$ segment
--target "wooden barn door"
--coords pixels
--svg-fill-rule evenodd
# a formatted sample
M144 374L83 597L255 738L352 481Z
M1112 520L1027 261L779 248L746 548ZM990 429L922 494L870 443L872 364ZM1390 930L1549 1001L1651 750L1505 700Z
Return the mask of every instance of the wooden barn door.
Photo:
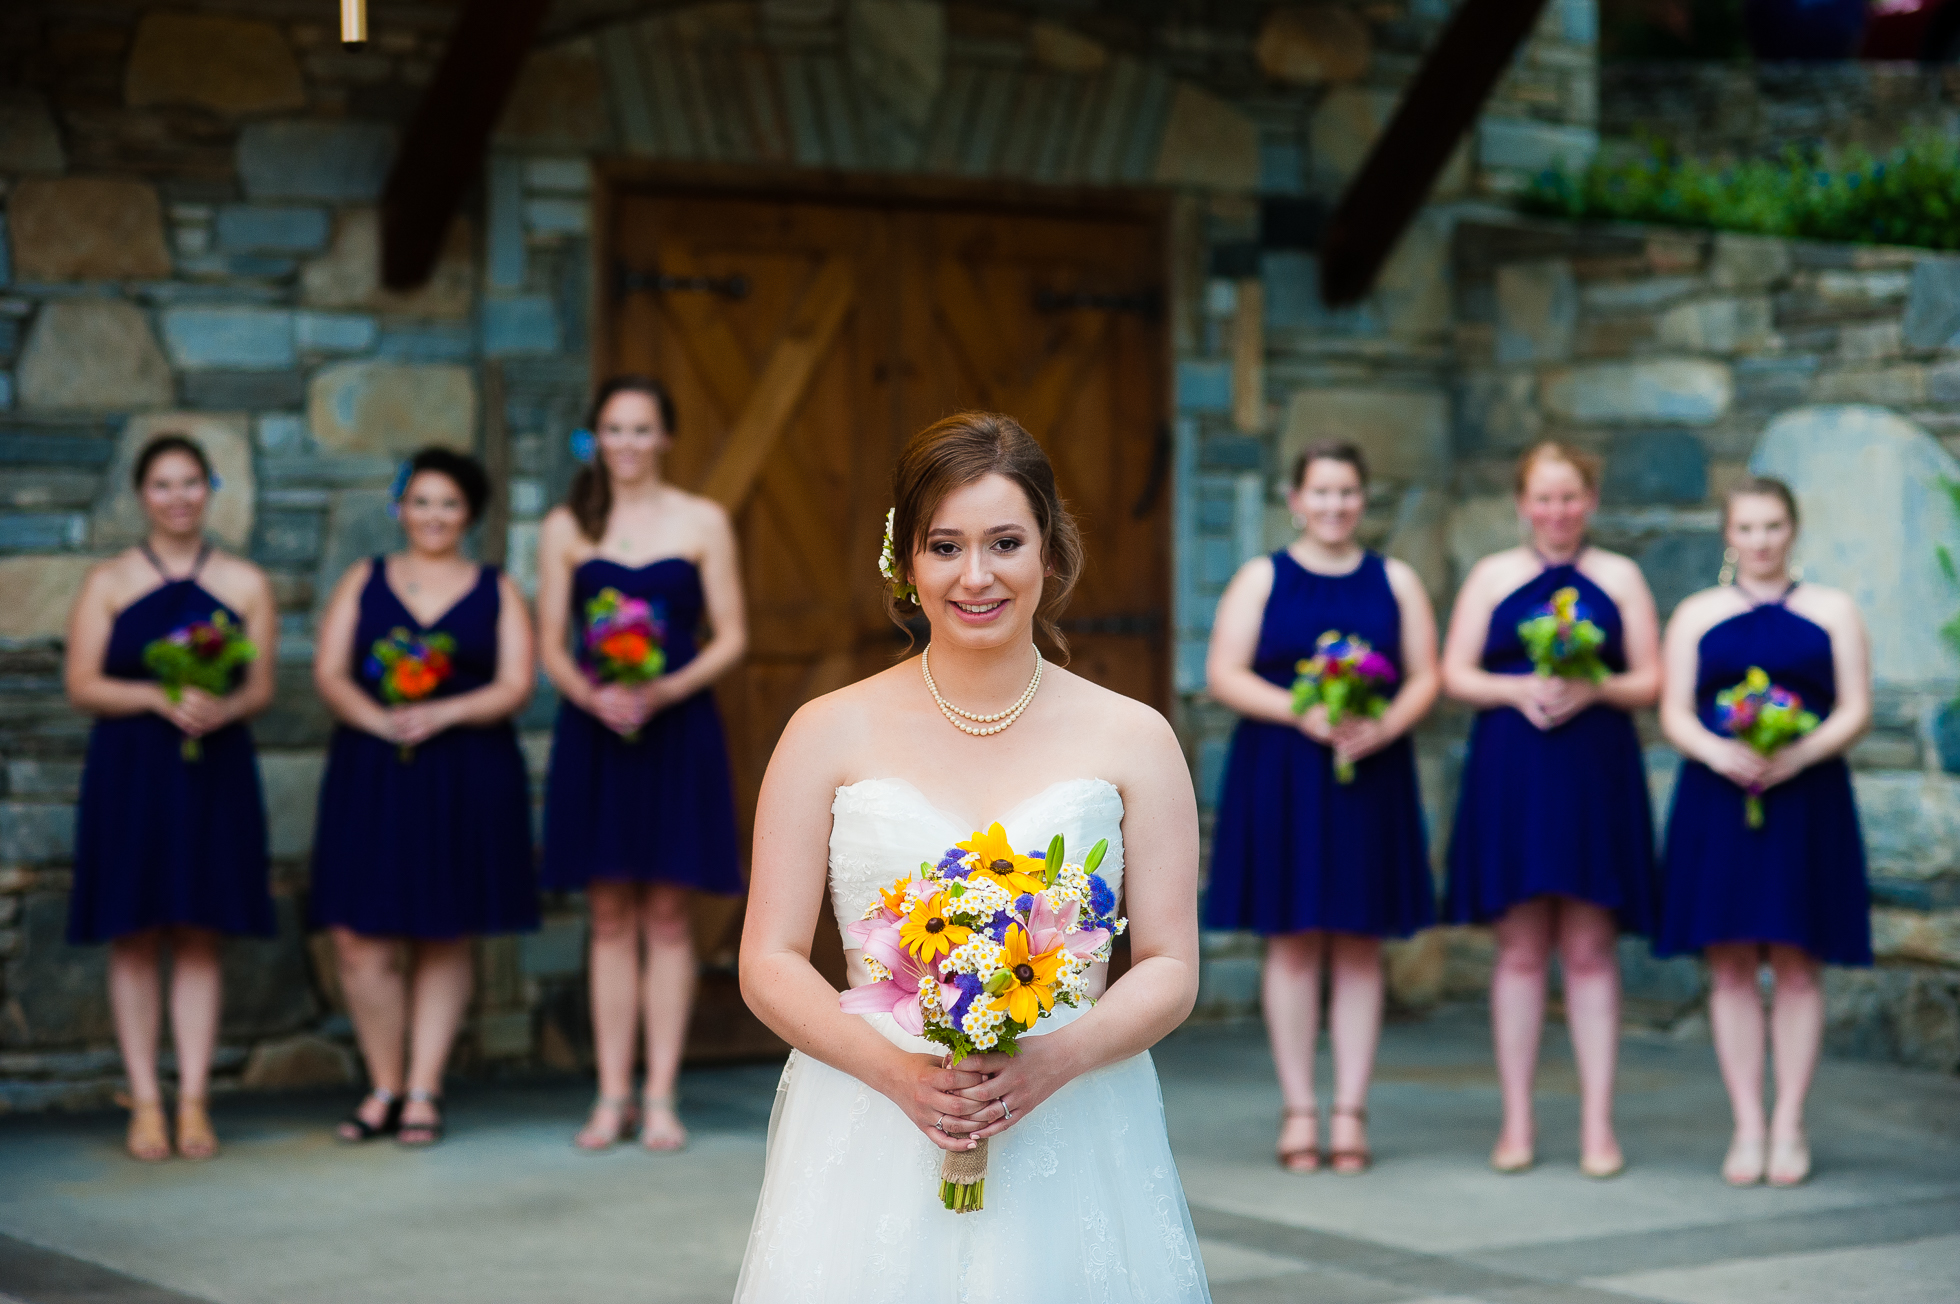
M1068 614L1074 668L1111 687L1162 707L1168 705L1169 477L1161 313L1154 298L1164 265L1155 223L951 211L883 202L854 204L629 193L613 203L614 302L604 369L649 371L673 387L679 419L669 476L727 505L738 525L751 631L750 656L717 689L729 738L745 847L761 778L781 729L800 704L888 666L904 644L884 612L875 568L896 449L918 428L960 407L990 407L1017 415L1052 453L1063 492L1083 519L1091 564ZM732 976L742 903L699 898L694 921L707 967L689 1055L701 1058L780 1048L743 1007ZM830 927L818 930L818 964L841 983L841 952Z

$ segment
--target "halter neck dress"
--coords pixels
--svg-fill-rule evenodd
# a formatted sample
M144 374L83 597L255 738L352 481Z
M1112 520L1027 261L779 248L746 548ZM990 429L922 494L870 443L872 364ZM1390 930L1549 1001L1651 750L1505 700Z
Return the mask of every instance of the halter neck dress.
M1407 734L1357 764L1351 784L1335 780L1332 749L1285 725L1246 718L1235 730L1218 809L1205 915L1208 928L1253 930L1266 935L1322 930L1403 938L1434 923L1434 895L1412 743ZM1362 638L1401 670L1401 615L1382 556L1368 551L1354 571L1339 576L1308 571L1285 548L1272 555L1273 576L1252 668L1276 686L1291 687L1297 662L1313 655L1317 638L1329 629Z
M1573 897L1614 911L1621 930L1651 933L1655 915L1654 852L1651 805L1640 746L1630 713L1598 702L1552 730L1541 731L1513 706L1480 710L1472 727L1450 847L1444 918L1451 923L1489 923L1520 902L1547 895ZM1626 669L1622 618L1615 602L1572 562L1549 566L1503 599L1492 613L1481 665L1490 673L1524 675L1534 671L1517 629L1564 587L1577 588L1580 603L1606 636L1600 657L1614 673Z
M1654 949L1661 955L1697 952L1712 944L1728 942L1780 943L1800 947L1824 963L1865 967L1873 962L1864 846L1847 764L1841 756L1816 763L1761 796L1765 817L1761 829L1747 827L1744 790L1696 760L1684 761L1676 786L1667 831L1662 921ZM1700 719L1711 731L1722 733L1715 707L1715 694L1740 682L1752 666L1764 669L1772 683L1791 690L1822 719L1835 707L1835 666L1829 633L1777 599L1715 624L1698 644L1697 702Z
M161 715L146 713L98 718L91 728L76 815L75 859L67 934L70 943L102 942L163 926L192 926L230 934L271 936L276 930L268 879L268 833L260 776L250 729L240 720L201 737L199 760L187 761L182 754L183 733ZM142 655L151 642L220 612L241 625L239 614L201 585L198 577L210 552L207 545L188 576L173 579L145 548L163 581L115 616L104 658L103 674L121 681L154 681Z
M396 743L344 724L334 731L319 797L312 875L312 920L315 927L340 926L362 935L438 940L533 930L539 921L529 783L513 723L508 718L490 724L449 728L416 745L406 761ZM425 701L460 696L494 682L498 659L497 631L502 599L497 567L481 566L474 586L434 622L425 626L405 607L387 581L385 557L375 557L362 592L352 650L357 682L371 698L384 701L368 655L375 643L401 628L413 635L446 633L454 642L451 673Z
M553 736L544 818L544 883L553 890L579 890L592 880L666 883L729 896L743 892L731 771L720 717L711 691L705 689L656 713L630 742L569 701L561 702ZM606 558L590 558L574 570L572 612L581 665L587 664L583 640L588 603L607 587L649 603L663 624L667 673L691 663L706 603L697 567L688 559L670 556L635 568Z

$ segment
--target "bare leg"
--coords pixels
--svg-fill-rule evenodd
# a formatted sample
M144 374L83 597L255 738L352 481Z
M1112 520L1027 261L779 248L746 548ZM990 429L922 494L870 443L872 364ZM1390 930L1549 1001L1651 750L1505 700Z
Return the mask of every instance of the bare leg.
M172 980L170 996L171 1026L179 1076L178 1150L185 1158L204 1159L214 1156L218 1147L206 1110L210 1066L218 1037L222 999L222 984L219 935L206 929L182 927L171 930Z
M1771 1153L1767 1174L1772 1185L1795 1185L1809 1176L1810 1158L1803 1124L1804 1106L1820 1054L1825 1017L1820 965L1811 955L1793 946L1771 945L1768 955L1776 977L1772 1017L1776 1099L1770 1126Z
M635 882L592 881L586 888L591 928L589 975L600 1098L575 1142L583 1148L596 1149L612 1144L629 1125L632 1074L640 997L639 914L642 886Z
M401 945L396 939L364 936L342 927L331 929L337 959L340 981L372 1088L394 1095L404 1091L404 1048L407 1018L407 984L402 969ZM371 1095L359 1107L356 1114L373 1127L384 1123L390 1106L385 1099Z
M1326 933L1316 931L1269 937L1262 972L1262 1006L1285 1110L1277 1147L1290 1171L1311 1172L1319 1167L1314 1066L1320 1007L1320 972L1326 949Z
M402 1111L401 1140L407 1144L427 1144L437 1139L433 1128L440 1123L440 1110L432 1099L441 1096L445 1066L471 997L473 981L473 942L469 939L415 942L412 946L410 1065L406 1081L410 1096Z
M675 1111L675 1085L686 1038L697 979L697 968L686 889L658 883L648 889L642 901L642 920L647 950L645 987L647 1074L644 1097L647 1114L643 1141L649 1148L662 1150L680 1149L687 1137Z
M1379 938L1337 933L1331 935L1329 1026L1335 1069L1335 1102L1330 1125L1330 1142L1336 1172L1357 1173L1367 1167L1366 1101L1380 1035L1385 988Z
M108 982L113 1018L132 1098L132 1112L126 1145L133 1158L152 1162L169 1157L170 1145L162 1107L157 1068L157 1045L161 1019L161 993L158 967L160 934L152 930L112 940L110 947Z
M1544 1012L1546 976L1553 932L1553 902L1542 896L1515 905L1495 922L1496 955L1491 994L1493 1036L1503 1108L1503 1125L1490 1162L1502 1171L1519 1171L1531 1165L1536 1141L1532 1093Z
M1765 1161L1766 1125L1763 1096L1766 1029L1758 976L1762 949L1755 943L1727 943L1708 947L1706 953L1712 984L1709 1000L1709 1017L1717 1058L1733 1111L1734 1135L1722 1169L1724 1179L1734 1185L1750 1185L1762 1179Z
M1593 904L1564 897L1557 902L1557 928L1568 1024L1581 1087L1581 1168L1592 1176L1612 1176L1624 1167L1624 1158L1613 1128L1613 1099L1620 1026L1620 976L1617 955L1617 925L1610 911Z

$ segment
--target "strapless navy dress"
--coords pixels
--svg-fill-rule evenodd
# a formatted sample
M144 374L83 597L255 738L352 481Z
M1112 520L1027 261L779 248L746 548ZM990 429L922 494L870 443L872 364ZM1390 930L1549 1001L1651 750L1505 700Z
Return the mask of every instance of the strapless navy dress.
M1335 780L1332 749L1285 725L1247 718L1236 727L1218 810L1206 907L1208 928L1253 930L1269 936L1317 929L1376 936L1404 937L1434 922L1434 893L1411 739L1406 735L1356 764L1351 784ZM1313 655L1317 637L1330 630L1363 638L1400 669L1401 614L1382 557L1370 551L1348 575L1308 572L1284 548L1273 555L1273 586L1264 610L1253 670L1280 687L1291 687L1297 662Z
M1654 848L1650 799L1636 729L1628 712L1597 703L1550 731L1540 731L1517 709L1504 705L1479 712L1472 727L1450 847L1445 916L1452 923L1490 923L1518 903L1555 893L1613 910L1623 931L1650 934L1655 918ZM1625 670L1623 624L1615 602L1569 562L1548 568L1502 600L1491 616L1482 663L1491 674L1528 674L1534 672L1517 630L1562 587L1575 587L1590 617L1607 636L1600 656L1614 673Z
M276 930L269 881L268 833L261 783L252 736L242 720L203 736L199 760L182 758L183 733L161 715L147 713L98 719L90 734L77 811L74 873L67 932L71 943L101 942L163 926L192 926L232 934L271 936ZM195 569L189 578L166 581L125 608L114 620L103 665L106 676L126 680L155 680L142 657L148 643L221 612L240 624L239 615L201 586Z
M395 743L343 724L333 734L319 799L313 859L311 915L315 927L341 926L361 935L440 940L536 929L539 918L528 779L513 724L507 719L493 724L450 728L418 744L406 761ZM377 701L384 700L368 662L371 647L399 627L414 635L445 633L454 641L451 673L429 699L458 696L486 686L496 678L501 591L496 567L481 566L476 585L431 625L424 626L406 609L387 582L384 557L375 557L361 597L352 661L358 683Z
M571 703L562 701L554 730L544 816L544 883L554 890L579 890L592 880L658 882L732 896L743 892L730 764L721 722L711 691L704 690L655 714L629 742ZM698 569L685 558L665 558L638 568L595 557L574 572L573 615L582 660L586 604L607 587L649 602L665 626L666 669L671 673L692 661L705 602Z
M1861 966L1873 963L1864 847L1847 763L1833 756L1763 794L1764 821L1760 830L1747 828L1744 791L1696 760L1684 762L1677 782L1667 832L1662 921L1654 949L1663 955L1698 952L1711 944L1727 942L1784 943L1802 948L1824 963ZM1828 632L1776 601L1714 625L1700 640L1697 697L1700 719L1718 735L1715 694L1741 681L1751 667L1762 667L1773 683L1794 691L1821 718L1835 705L1835 666Z

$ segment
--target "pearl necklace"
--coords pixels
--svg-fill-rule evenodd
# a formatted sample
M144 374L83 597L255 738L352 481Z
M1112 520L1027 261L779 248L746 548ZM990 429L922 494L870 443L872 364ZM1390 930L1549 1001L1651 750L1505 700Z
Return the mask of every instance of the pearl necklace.
M921 655L922 673L930 694L946 719L957 728L972 736L981 737L997 734L1012 725L1031 703L1041 682L1043 662L1039 649L1035 648L1036 666L1028 685L1015 704L1006 710L989 714L978 714L966 711L948 702L940 693L929 670L929 645Z

